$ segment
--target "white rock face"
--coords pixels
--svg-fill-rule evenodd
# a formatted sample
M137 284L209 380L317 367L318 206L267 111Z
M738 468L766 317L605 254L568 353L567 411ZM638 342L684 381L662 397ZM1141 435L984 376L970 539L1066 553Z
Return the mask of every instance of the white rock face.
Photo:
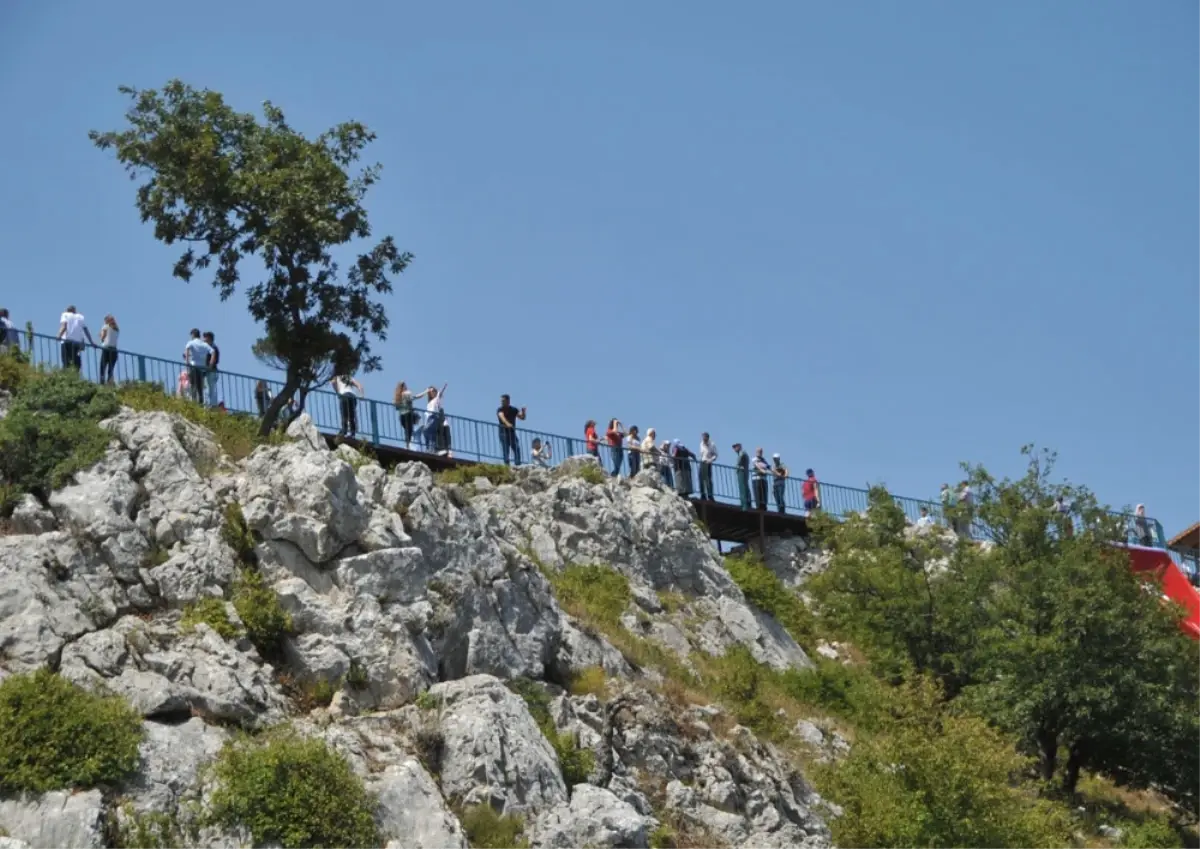
M290 424L290 442L260 448L238 465L223 457L212 435L172 415L123 412L105 424L114 437L105 458L43 504L23 499L0 541L0 677L48 665L82 686L122 694L147 720L140 768L106 799L97 790L0 801L0 849L34 846L99 846L131 817L162 813L187 825L212 791L204 769L234 732L287 722L341 751L378 799L377 820L389 847L465 847L468 842L454 809L481 804L522 818L533 847L642 847L667 815L729 845L827 847L829 834L817 812L825 806L783 756L739 727L724 737L712 729L733 724L715 707L683 709L652 693L649 682L612 644L560 608L547 575L573 564L593 564L625 575L634 600L621 618L628 630L687 659L693 650L720 653L739 643L774 668L807 668L811 661L779 625L745 601L686 503L652 475L591 485L566 470L518 469L513 484L446 487L415 462L387 471L343 446L331 452L306 416ZM257 569L292 618L295 631L267 661L246 637L223 638L204 623L181 630L182 613L201 598L232 600L235 578L242 568ZM521 698L505 683L519 677L546 682L555 727L595 756L588 783L568 788L555 750ZM222 535L227 505L237 502L256 540L255 563L240 563ZM596 665L610 676L610 698L565 695L555 684ZM187 835L198 846L237 846L248 836L204 831ZM327 708L297 697L319 686L336 692ZM231 623L242 624L232 603L225 604Z

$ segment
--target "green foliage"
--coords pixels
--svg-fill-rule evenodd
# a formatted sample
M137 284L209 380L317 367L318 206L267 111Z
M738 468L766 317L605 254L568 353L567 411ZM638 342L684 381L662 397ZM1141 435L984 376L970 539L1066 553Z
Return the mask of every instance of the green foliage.
M356 659L352 659L345 677L345 683L353 689L361 690L366 688L369 684L369 676L365 666Z
M650 849L670 849L675 845L673 832L669 826L665 824L660 824L649 834L648 843Z
M100 421L113 415L120 409L113 390L85 381L72 369L55 371L29 371L19 382L19 392L14 396L6 416L0 420L0 480L4 481L4 504L0 505L0 511L10 512L22 495L28 492L44 502L52 491L69 483L75 473L93 465L104 456L111 436L98 425Z
M515 815L501 815L489 805L478 805L459 809L457 813L469 844L474 849L523 849L529 845L523 836L524 822L522 817Z
M233 551L238 561L245 566L251 566L257 564L256 541L253 534L247 524L240 506L237 502L230 502L225 505L223 512L223 522L221 531L222 539Z
M20 391L25 382L35 375L35 370L29 365L24 356L10 349L6 349L0 356L0 390L14 394Z
M609 477L598 464L590 463L581 463L574 472L575 476L589 484L596 485L602 484L609 481Z
M330 749L323 741L300 736L288 730L281 730L256 738L243 738L227 743L212 766L218 784L211 798L210 823L228 828L243 826L249 830L256 845L272 843L291 849L303 847L378 847L381 841L374 818L375 801L343 756Z
M797 703L817 708L826 713L843 719L864 730L876 729L885 712L889 696L888 687L863 667L845 665L837 661L816 657L814 670L789 669L777 674L779 689L789 698Z
M559 572L550 574L550 580L560 603L574 615L580 615L598 626L610 628L620 627L620 617L632 601L628 580L623 574L608 566L569 564Z
M169 814L155 811L137 812L127 803L122 809L115 842L118 849L165 849L185 845L185 836L176 818Z
M278 444L287 438L282 434L275 432L260 437L258 419L250 414L224 411L198 404L189 398L182 398L169 394L158 384L133 382L120 385L116 392L121 404L135 410L143 412L165 412L175 414L211 432L215 440L227 456L234 460L244 459L260 444Z
M376 371L380 360L371 354L371 338L386 339L387 315L378 298L393 291L389 275L399 275L412 260L388 236L345 265L350 270L343 278L333 257L345 255L346 247L372 234L363 199L379 176L379 166L371 165L349 173L375 135L357 121L340 124L311 140L289 125L280 109L269 102L263 103L263 119L233 110L216 91L197 90L175 79L159 90L120 89L131 99L125 130L89 133L98 149L112 150L133 179L142 179L135 201L143 220L153 223L155 237L169 245L182 241L187 247L174 266L174 275L187 282L196 271L215 266L213 283L224 301L236 293L246 258L259 258L260 277L246 286L248 311L264 328L263 345L286 369L285 385L266 413L259 432L269 434L283 405L324 362L335 361L337 371Z
M486 464L467 464L450 468L437 473L435 477L436 482L444 486L453 485L473 486L476 478L485 478L495 485L510 484L516 479L513 470L506 465Z
M1119 845L1133 849L1182 849L1186 844L1170 820L1163 816L1152 816L1139 821L1123 821L1117 825L1123 830Z
M595 766L594 753L589 749L581 748L573 735L558 731L551 715L549 695L543 687L530 679L518 678L508 682L509 688L523 698L536 723L556 752L565 783L570 787L587 781Z
M274 590L267 585L262 575L255 570L246 568L241 570L233 585L233 604L246 629L247 636L263 656L268 659L277 659L281 653L283 641L295 632L292 617L282 606Z
M439 707L439 701L437 697L432 694L429 690L423 690L417 696L414 703L420 709L424 711L433 710Z
M775 681L775 673L769 668L757 662L745 646L738 644L732 647L721 657L704 658L701 664L704 689L717 697L737 718L739 722L765 737L771 738L781 735L783 726L767 699L769 689Z
M810 647L814 644L815 626L813 617L797 593L785 587L783 583L756 553L748 551L741 554L726 556L724 564L731 577L751 604L774 617L792 636L802 646Z
M95 695L44 669L31 673L10 675L0 683L0 795L24 792L40 793L60 789L85 788L118 780L138 766L142 728L142 718L120 697Z
M920 681L892 691L894 698L882 732L859 737L844 762L817 769L814 774L820 792L844 808L844 815L830 822L836 845L867 847L947 846L972 847L1066 846L1071 829L1064 809L1036 799L1013 782L1026 768L1025 759L1016 753L1011 742L978 717L957 715L943 708L934 687Z
M228 640L237 639L241 634L241 630L229 619L225 599L206 597L187 607L184 612L180 625L181 631L185 633L192 631L199 622L207 625L223 638Z

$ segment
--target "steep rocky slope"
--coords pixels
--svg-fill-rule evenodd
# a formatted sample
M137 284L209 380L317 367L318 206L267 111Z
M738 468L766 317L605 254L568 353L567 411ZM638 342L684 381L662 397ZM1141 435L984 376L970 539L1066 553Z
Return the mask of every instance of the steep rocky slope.
M783 628L747 603L686 503L648 474L631 481L596 480L582 459L555 470L519 469L509 482L440 483L423 464L406 464L387 471L346 447L329 451L306 417L293 424L284 443L261 447L240 464L227 461L208 432L170 414L125 412L106 424L115 438L104 460L42 505L27 496L0 537L0 678L47 665L80 686L120 694L146 719L140 767L118 787L0 799L0 846L100 846L128 839L129 827L152 816L179 826L194 846L245 846L249 833L211 827L189 829L210 801L215 779L205 767L240 729L255 731L286 723L343 753L377 799L376 818L385 841L408 847L467 846L459 814L481 804L520 820L523 839L535 846L644 846L688 838L703 845L828 846L827 809L786 754L739 725L719 708L678 696L659 669L687 666L693 650L718 655L740 644L758 661L777 668L809 666L809 659ZM261 576L292 620L288 636L268 650L251 639L234 603L223 604L229 631L184 614L206 599L230 599L248 569ZM607 593L619 603L613 628L598 627L578 596ZM562 583L591 564L622 578L593 586ZM793 547L776 558L798 574L812 566ZM562 739L589 755L566 765ZM803 722L796 733L819 745L822 732ZM532 685L548 704L524 696Z

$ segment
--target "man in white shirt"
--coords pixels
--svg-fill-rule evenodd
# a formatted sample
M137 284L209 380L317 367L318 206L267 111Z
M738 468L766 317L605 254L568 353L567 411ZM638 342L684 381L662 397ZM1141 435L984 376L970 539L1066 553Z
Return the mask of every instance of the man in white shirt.
M9 312L7 308L0 308L0 353L10 350L16 352L20 350L19 332L13 323L10 318Z
M711 440L709 433L702 433L701 442L699 448L699 457L700 463L699 478L700 500L714 500L712 477L712 466L718 457L718 452Z
M190 337L185 346L183 357L188 367L188 388L194 402L202 406L204 402L204 389L206 381L206 374L209 361L213 353L212 349L201 337L201 332L196 327L190 331Z
M923 505L920 509L920 517L916 523L916 527L919 529L923 529L932 527L934 523L933 519L929 514L928 508Z
M62 364L64 368L74 368L78 371L82 366L82 352L85 341L89 344L95 344L85 323L84 316L77 312L74 305L69 305L61 316L58 337L61 343Z

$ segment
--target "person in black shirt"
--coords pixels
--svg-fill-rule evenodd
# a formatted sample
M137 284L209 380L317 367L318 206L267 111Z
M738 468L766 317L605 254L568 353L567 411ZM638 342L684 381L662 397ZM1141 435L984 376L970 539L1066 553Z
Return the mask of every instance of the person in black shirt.
M501 396L497 416L503 461L506 465L510 464L510 451L515 465L520 465L521 460L519 443L515 427L517 421L526 419L526 408L517 409L511 403L509 395L505 394Z
M208 392L208 405L215 408L218 403L218 396L217 389L219 377L218 370L220 355L219 347L215 344L213 332L209 331L203 334L203 339L212 348L212 353L208 358L205 376Z

